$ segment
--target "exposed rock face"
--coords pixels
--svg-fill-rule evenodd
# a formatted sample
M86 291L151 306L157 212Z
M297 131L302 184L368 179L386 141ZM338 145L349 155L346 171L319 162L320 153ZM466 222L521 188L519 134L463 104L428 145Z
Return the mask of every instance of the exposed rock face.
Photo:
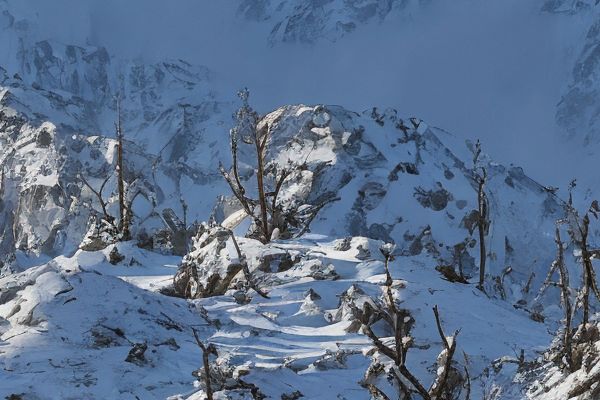
M98 192L107 178L102 195L109 213L115 218L118 214L116 193L115 140L101 136L85 136L74 132L74 126L87 133L98 130L89 125L90 118L85 111L92 101L77 97L66 97L27 85L21 79L7 78L0 85L0 161L4 167L0 187L2 195L0 211L0 246L8 252L17 248L51 255L75 249L88 232L90 216L103 215L98 198L83 182L83 178ZM210 179L194 165L194 160L181 165L181 156L172 156L184 149L192 150L189 143L177 143L175 136L158 156L149 153L152 149L141 147L133 139L148 122L138 119L129 121L137 126L130 140L125 141L127 200L132 203L136 219L144 223L136 224L134 234L166 228L173 234L171 239L173 251L179 254L185 254L185 236L179 226L173 231L170 223L183 215L181 199L191 201L192 193L182 193L181 182L205 183L220 179L216 174ZM94 104L112 114L112 104ZM196 120L188 117L190 124L181 134L185 133ZM177 161L162 160L163 153ZM171 110L175 115L181 111L176 108ZM161 113L161 120L167 117L168 113ZM174 193L182 194L171 201ZM169 192L162 191L169 186Z
M137 220L145 223L133 235L165 228L166 222L161 218L162 210L169 208L182 215L180 198L190 202L196 195L181 192L181 187L187 184L220 180L219 176L205 167L219 163L212 156L188 158L200 143L209 144L219 153L217 141L203 141L203 125L215 123L212 118L221 111L207 88L211 75L206 67L192 65L180 60L166 60L152 64L139 61L118 61L103 47L68 45L49 40L36 40L35 27L27 20L14 18L10 2L0 1L0 43L10 50L2 57L0 69L0 162L4 167L1 186L0 231L0 249L8 254L16 248L53 255L76 249L88 230L90 217L101 212L97 199L82 183L77 175L83 175L96 190L115 169L114 158L113 124L117 117L115 96L119 93L125 135L126 179ZM107 182L103 193L110 214L115 215L115 178ZM181 237L174 237L174 251L183 254Z
M583 142L586 146L599 144L600 140L600 121L597 116L600 110L600 99L598 79L600 75L600 20L596 12L589 10L598 3L579 1L575 2L559 1L548 2L563 11L573 13L580 12L584 15L590 16L592 23L587 32L582 46L578 46L578 51L572 71L569 86L559 102L556 114L556 119L560 127L568 133L569 137Z
M595 3L595 0L545 0L545 1L542 7L543 11L555 13L564 13L573 14L581 12L589 12L592 8Z
M396 13L407 17L420 6L427 4L427 0L347 0L343 1L335 0L304 1L292 0L279 1L267 0L244 0L238 9L238 13L247 19L259 21L268 21L272 26L268 41L272 44L287 42L313 43L320 40L335 41L365 24L373 21L380 22L386 19L390 13Z

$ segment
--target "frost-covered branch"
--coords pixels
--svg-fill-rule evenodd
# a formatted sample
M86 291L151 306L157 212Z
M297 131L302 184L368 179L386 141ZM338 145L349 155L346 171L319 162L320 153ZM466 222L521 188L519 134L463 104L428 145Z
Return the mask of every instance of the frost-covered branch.
M237 93L243 103L235 115L236 124L230 131L230 142L232 161L232 167L228 170L221 164L219 169L234 195L245 212L253 220L253 226L249 236L266 243L276 238L287 238L301 236L309 231L309 226L322 208L333 201L338 200L333 196L324 196L314 204L297 204L293 201L284 201L280 199L282 191L291 178L298 176L302 171L307 169L307 162L297 163L290 161L281 169L276 161L267 159L267 150L272 134L271 130L275 122L261 123L259 116L250 106L248 101L249 91L245 89ZM257 199L248 197L247 183L242 181L239 170L238 149L240 140L244 143L252 145L256 163L255 170Z

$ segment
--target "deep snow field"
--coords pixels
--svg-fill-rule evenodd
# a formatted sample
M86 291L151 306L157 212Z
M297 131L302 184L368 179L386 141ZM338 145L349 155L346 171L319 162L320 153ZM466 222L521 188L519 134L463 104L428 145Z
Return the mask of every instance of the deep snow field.
M372 347L365 335L346 332L352 319L342 312L338 321L332 321L340 305L340 295L352 287L378 298L385 276L377 242L355 237L349 251L334 250L335 244L325 237L307 237L301 241L274 243L265 248L257 243L240 242L250 254L273 249L301 251L308 258L332 266L339 279L314 279L309 265L275 274L269 278L282 282L268 287L270 300L254 294L251 303L238 305L231 295L188 301L159 294L159 290L171 280L178 258L162 256L139 249L126 242L118 245L125 259L115 267L108 262L109 249L97 252L79 251L71 257L61 257L0 282L3 286L10 282L9 290L3 293L2 315L9 315L10 328L4 327L1 358L3 378L0 382L1 393L24 393L23 399L61 398L66 399L102 398L143 399L183 398L202 399L201 393L195 393L193 371L200 369L202 357L190 329L196 328L202 339L215 344L221 356L233 366L251 371L242 379L257 386L266 395L276 399L299 390L307 399L370 399L368 392L359 385L371 360L365 354ZM494 390L492 381L510 379L510 367L506 376L487 378L484 370L494 360L503 356L515 356L524 348L527 357L534 357L548 345L551 338L544 325L532 321L525 312L517 312L506 302L488 299L472 285L457 285L441 279L438 273L427 268L416 259L404 259L390 264L402 307L410 309L416 322L413 332L417 344L428 348L411 350L411 364L425 382L441 345L434 323L432 307L438 304L446 331L462 330L458 337L459 349L466 352L474 381L473 396L480 399L484 392ZM138 364L125 361L134 343L147 343L144 361ZM373 256L362 260L356 258L359 244L374 250Z

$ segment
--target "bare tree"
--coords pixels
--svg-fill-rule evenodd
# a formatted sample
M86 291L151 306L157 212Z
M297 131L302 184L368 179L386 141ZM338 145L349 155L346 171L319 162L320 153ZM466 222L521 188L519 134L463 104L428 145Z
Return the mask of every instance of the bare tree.
M183 213L183 218L184 238L183 237L184 244L184 248L186 255L189 247L188 242L188 223L187 218L188 206L183 197L180 197L180 202L182 207Z
M555 262L558 269L560 278L559 279L558 286L561 291L561 301L564 311L565 319L563 337L563 352L567 364L570 369L573 369L572 354L572 321L573 313L570 295L570 288L568 271L565 265L564 256L564 246L561 238L559 226L557 226L555 234L555 242L557 246L557 258Z
M479 140L477 140L474 151L473 166L473 173L474 179L477 185L477 199L478 203L477 218L477 223L479 238L480 261L479 270L479 281L477 286L481 291L485 291L484 284L485 280L486 262L487 257L485 240L488 233L490 224L489 215L489 205L486 193L485 192L485 185L487 181L487 171L485 167L481 165L479 158L481 154L481 144Z
M130 187L135 185L141 175L135 176L131 185L127 185L125 181L124 144L124 136L122 128L121 100L120 95L116 97L117 118L115 125L117 140L117 155L114 170L116 174L118 195L119 213L118 218L110 214L108 210L109 200L104 198L103 191L113 175L112 172L105 177L101 184L99 189L95 189L85 177L83 173L78 174L79 179L96 197L101 208L103 217L101 222L109 227L109 233L118 240L125 241L131 239L131 233L130 229L133 218L132 203L138 195L142 194L142 190L138 188L130 193Z
M561 238L560 230L560 226L566 222L566 220L559 220L556 225L555 234L555 241L557 248L557 255L555 260L552 264L547 276L536 298L536 302L544 293L549 286L554 286L560 289L561 300L561 304L564 311L564 328L562 340L562 348L557 359L564 359L568 368L572 373L574 367L573 363L572 338L573 333L572 328L573 312L574 312L571 300L569 277L568 271L565 264L564 253L564 244ZM559 274L559 279L557 283L551 279L557 270Z
M589 322L591 309L590 302L592 295L600 301L600 293L593 264L593 260L600 256L600 249L591 248L589 236L591 217L598 219L600 212L600 206L597 200L592 201L582 218L573 204L573 197L572 192L577 182L573 179L569 186L569 198L565 208L566 217L556 222L555 241L557 248L557 256L551 267L535 301L539 299L549 287L553 286L560 289L561 303L564 313L564 326L562 336L553 347L553 351L549 353L552 360L567 368L571 373L581 368L583 359L582 354L587 345L587 333L590 328ZM580 251L579 255L582 271L582 282L579 288L575 289L570 286L569 272L566 266L564 254L565 246L562 240L560 226L566 226L572 244ZM581 323L577 329L573 327L575 318L580 308L582 315ZM558 271L559 277L558 281L553 281L552 277ZM591 326L592 330L597 328Z
M393 260L392 252L394 247L387 245L380 249L385 258L386 288L386 308L375 308L366 301L362 310L355 307L354 312L362 325L363 331L371 340L376 349L394 362L394 367L390 371L404 400L412 398L412 393L416 393L425 400L444 399L453 399L459 382L455 380L451 382L449 378L451 371L457 372L453 365L453 359L456 349L458 331L448 338L443 330L437 305L433 307L433 311L438 332L444 348L437 361L441 363L438 368L437 376L428 389L406 366L407 353L412 345L412 340L408 335L408 323L410 316L407 310L401 310L395 304L391 288L392 280L389 268L389 261ZM394 335L394 346L388 346L373 332L372 325L379 319L386 321L390 326ZM465 400L470 398L470 378L467 371L464 380L460 381L461 391L464 387L466 391ZM383 398L388 398L383 392L372 384L366 384L371 393L378 394Z
M230 132L230 145L232 157L232 165L229 171L220 165L221 173L229 185L234 195L248 215L253 219L255 231L250 235L267 244L274 236L285 237L299 236L307 232L310 224L320 210L330 202L337 200L334 196L326 196L315 205L284 205L279 201L282 188L289 179L299 172L308 168L307 163L297 163L290 161L286 165L282 166L275 162L267 160L267 149L271 135L271 127L267 122L261 123L259 114L249 104L249 92L246 88L237 93L242 101L242 105L235 115L236 125ZM258 199L253 199L247 195L247 190L240 177L238 157L238 147L240 140L246 144L252 145L256 159L256 167L255 171Z
M120 95L116 96L117 120L115 125L117 140L117 167L118 187L119 209L119 231L121 232L123 240L128 240L131 238L130 229L130 224L129 211L126 203L125 182L125 171L123 157L123 143L124 136L122 128L121 99Z
M593 293L597 300L600 300L600 291L597 284L596 274L593 265L592 260L600 255L600 250L590 249L589 244L589 228L591 220L590 215L597 219L600 212L600 206L597 200L594 200L582 218L580 218L572 203L571 195L567 207L568 209L569 233L573 242L581 251L581 258L583 282L578 294L575 307L581 306L583 313L582 325L585 327L589 321L590 309L590 294Z

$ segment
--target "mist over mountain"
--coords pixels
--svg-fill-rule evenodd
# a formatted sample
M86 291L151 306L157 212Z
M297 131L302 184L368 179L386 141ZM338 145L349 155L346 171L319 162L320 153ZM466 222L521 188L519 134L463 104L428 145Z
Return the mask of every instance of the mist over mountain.
M151 63L165 59L183 59L195 65L204 65L216 73L214 87L222 98L232 98L237 89L246 85L252 90L255 104L265 112L285 103L326 103L361 110L374 106L396 108L467 138L481 138L497 159L526 167L539 177L560 186L577 173L565 155L561 167L549 171L547 154L576 153L581 140L573 146L564 133L574 129L565 126L565 102L574 96L571 86L576 85L575 69L596 16L593 2L456 1L451 4L433 1L301 2L253 1L249 2L223 1L216 4L186 0L167 3L160 1L97 2L92 0L47 2L33 0L26 2L8 2L4 7L16 21L13 35L3 35L10 44L2 49L16 49L19 35L31 42L50 39L67 44L103 47L119 60L140 60ZM4 68L19 70L14 50L3 50ZM529 148L539 148L538 157L528 157Z

